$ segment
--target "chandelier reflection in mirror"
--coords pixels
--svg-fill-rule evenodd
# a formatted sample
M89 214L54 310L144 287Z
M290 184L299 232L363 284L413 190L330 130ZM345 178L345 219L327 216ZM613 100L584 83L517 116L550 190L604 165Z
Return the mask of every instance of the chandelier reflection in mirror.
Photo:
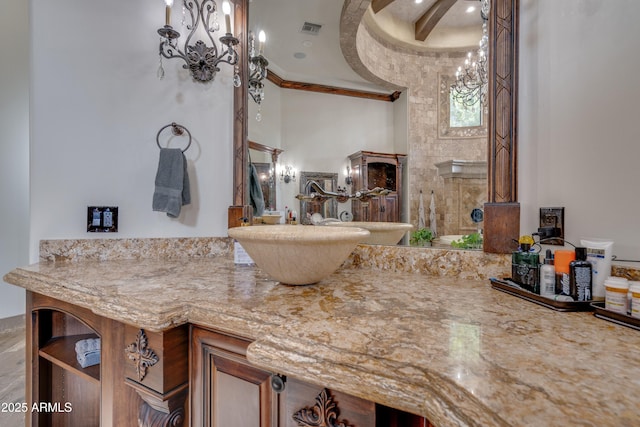
M231 8L228 1L223 2L222 7L225 18L225 27L226 34L219 38L221 52L218 51L218 46L214 40L213 33L219 30L217 3L213 0L183 0L182 13L182 24L189 32L182 49L178 48L178 40L180 33L171 27L171 8L174 0L165 0L166 8L165 25L157 31L160 36L158 79L164 79L164 70L162 64L162 57L169 59L178 58L184 61L183 68L188 69L195 81L206 82L212 81L219 70L219 63L226 63L233 66L237 64L239 56L236 47L239 43L239 39L233 36L230 20ZM206 34L211 46L204 41L198 40L192 45L191 40L200 28L199 34ZM238 67L235 67L233 80L234 86L238 87L241 83ZM186 23L187 11L190 18L190 24Z
M256 115L256 120L261 122L261 104L265 97L264 90L264 85L263 81L267 75L267 69L268 63L267 59L263 56L264 52L264 47L266 39L266 35L264 31L260 31L258 36L259 46L257 51L255 47L255 38L252 32L249 36L249 74L248 91L253 100L258 104L258 111Z
M476 55L469 51L463 67L461 65L456 72L456 78L455 82L451 87L451 92L453 97L456 102L466 107L470 107L478 103L486 104L488 88L487 66L488 54L488 21L490 6L490 0L480 0L482 4L480 13L483 21L482 35Z

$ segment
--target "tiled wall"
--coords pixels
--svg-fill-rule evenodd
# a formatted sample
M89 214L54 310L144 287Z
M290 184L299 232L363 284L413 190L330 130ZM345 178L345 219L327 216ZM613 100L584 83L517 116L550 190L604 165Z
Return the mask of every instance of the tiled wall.
M436 197L436 209L439 228L444 223L446 212L446 200L451 194L446 195L444 179L438 177L434 164L448 160L486 160L486 137L440 138L438 130L439 112L439 74L454 75L456 69L464 60L465 52L411 52L405 49L389 48L386 41L369 32L362 24L357 34L357 52L346 51L347 62L351 63L349 56L357 55L367 68L379 78L398 86L407 88L408 97L409 131L408 151L409 159L408 163L409 213L410 222L417 226L418 219L419 193L428 194L433 190Z
M486 201L487 187L487 179L452 177L454 178L444 178L443 193L444 202L443 207L443 214L444 218L440 221L441 227L439 225L438 231L440 235L461 235L473 233L478 231L479 226L471 220L471 211L475 208L481 208Z

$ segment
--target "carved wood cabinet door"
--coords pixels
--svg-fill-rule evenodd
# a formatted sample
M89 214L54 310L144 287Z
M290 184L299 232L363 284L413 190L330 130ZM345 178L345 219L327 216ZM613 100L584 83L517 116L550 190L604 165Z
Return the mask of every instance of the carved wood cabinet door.
M270 379L271 375L250 365L246 360L246 348L250 342L200 328L192 327L192 389L191 410L192 426L213 427L266 427L277 426L277 396L271 387Z

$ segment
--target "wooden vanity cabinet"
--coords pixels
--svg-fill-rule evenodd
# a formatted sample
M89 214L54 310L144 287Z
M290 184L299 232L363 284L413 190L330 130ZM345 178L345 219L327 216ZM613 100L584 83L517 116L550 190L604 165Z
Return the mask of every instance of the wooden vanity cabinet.
M191 426L206 427L298 427L343 424L347 427L425 427L430 425L422 418L379 405L369 401L297 379L278 376L252 366L245 358L249 340L190 325L180 325L161 332L146 331L137 327L99 316L87 309L35 293L27 292L27 351L26 426L174 427ZM75 343L86 338L101 338L100 364L85 368L80 367L76 359ZM276 393L278 381L284 381L284 387ZM326 422L318 425L318 416Z
M427 427L431 426L424 418L409 414L346 394L291 378L276 377L273 382L284 381L284 389L278 394L272 386L272 374L251 366L246 359L246 350L251 341L194 326L191 326L191 419L193 427L298 427L343 424L347 427Z
M81 426L85 427L100 426L137 427L137 407L141 402L136 393L124 384L125 360L122 353L123 325L96 315L88 310L48 297L27 291L27 337L26 396L26 426ZM76 360L75 343L86 338L101 338L101 363L83 369Z
M188 325L181 325L162 332L151 332L94 314L90 310L32 292L27 292L27 355L26 380L27 426L140 427L172 426L179 427L190 425L186 405L189 389L188 366ZM77 362L75 343L86 338L101 338L100 364L84 368Z
M368 190L378 187L391 190L391 193L385 196L378 196L366 201L352 200L353 221L396 222L401 220L402 183L403 169L406 159L406 155L365 151L359 151L349 156L353 178L352 191Z

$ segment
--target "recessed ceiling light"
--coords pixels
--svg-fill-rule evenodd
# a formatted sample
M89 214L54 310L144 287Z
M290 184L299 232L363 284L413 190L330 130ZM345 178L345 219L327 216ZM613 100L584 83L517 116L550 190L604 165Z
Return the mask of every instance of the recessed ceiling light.
M312 46L312 42L308 40L304 40L302 43L302 46L307 47L307 48Z
M302 59L306 58L306 54L302 52L297 52L292 55L297 59Z
M424 1L422 0L415 0L415 3L418 4L422 3Z
M466 13L471 13L475 11L476 10L475 6L470 6L466 9Z

